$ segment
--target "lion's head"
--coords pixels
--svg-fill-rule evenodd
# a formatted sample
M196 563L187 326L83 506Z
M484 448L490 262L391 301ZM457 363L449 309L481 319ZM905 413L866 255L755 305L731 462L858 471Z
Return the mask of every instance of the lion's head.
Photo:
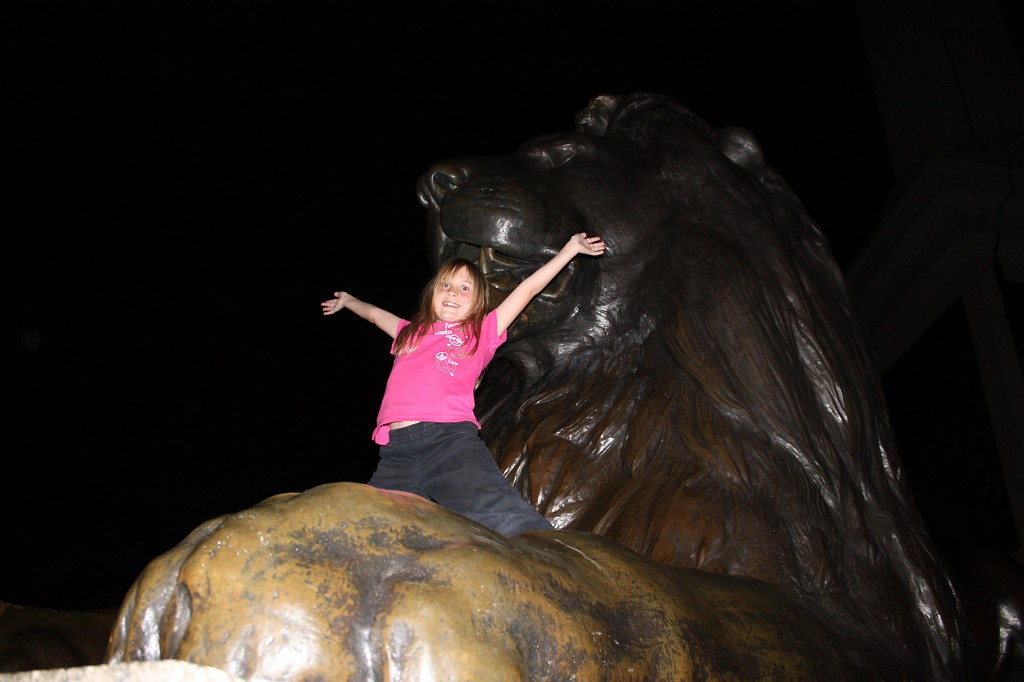
M903 483L877 378L837 267L821 234L791 190L768 164L752 134L738 128L714 130L687 109L665 97L637 93L626 97L598 96L577 118L577 132L532 139L511 156L466 158L436 164L419 183L437 261L456 254L476 261L499 297L554 253L574 231L602 235L609 248L604 258L575 260L524 313L485 378L476 399L485 435L503 470L559 528L595 531L662 563L760 578L865 628L882 627L942 672L959 658L957 602Z

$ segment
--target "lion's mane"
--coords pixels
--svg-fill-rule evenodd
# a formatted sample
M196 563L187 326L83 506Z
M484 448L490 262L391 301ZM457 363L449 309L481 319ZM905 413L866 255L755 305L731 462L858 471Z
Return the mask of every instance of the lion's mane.
M763 579L864 629L885 628L945 677L958 661L958 607L949 579L909 499L865 333L855 315L841 275L821 233L791 189L766 162L753 136L740 129L713 130L679 103L653 94L597 97L577 118L577 133L626 141L658 167L659 192L673 205L673 224L652 229L643 204L637 204L636 230L651 230L646 262L629 297L601 323L620 332L608 336L579 328L588 342L564 354L532 354L546 331L537 329L506 344L487 375L476 399L486 438L505 474L560 528L593 531L659 562Z

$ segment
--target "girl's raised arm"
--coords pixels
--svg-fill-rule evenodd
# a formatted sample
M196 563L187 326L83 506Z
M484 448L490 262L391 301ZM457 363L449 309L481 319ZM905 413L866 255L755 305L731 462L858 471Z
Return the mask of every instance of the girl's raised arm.
M371 322L394 339L397 333L400 320L398 316L374 305L364 302L343 291L339 291L335 293L335 298L327 300L321 303L323 315L330 315L342 309L347 308L362 318Z
M587 237L586 233L579 233L572 236L562 249L551 259L519 284L496 309L498 334L503 334L535 296L541 292L554 278L576 255L581 253L598 257L604 253L605 245L599 236Z

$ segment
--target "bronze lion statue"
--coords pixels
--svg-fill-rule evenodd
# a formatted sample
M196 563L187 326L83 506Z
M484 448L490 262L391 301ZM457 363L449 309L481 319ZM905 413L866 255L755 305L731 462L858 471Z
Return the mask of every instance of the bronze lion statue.
M965 678L963 619L955 590L909 498L866 340L826 242L798 199L765 159L754 136L740 128L714 129L673 99L642 93L595 98L577 118L576 132L531 140L508 157L472 157L437 163L419 181L435 263L459 255L477 262L498 298L578 231L602 235L609 249L602 259L574 261L518 320L478 389L477 409L488 444L507 476L560 530L504 538L418 497L343 482L280 497L235 515L212 520L147 568L126 597L108 653L109 662L175 658L223 668L241 677L283 680L353 679L580 680L688 679L953 680Z

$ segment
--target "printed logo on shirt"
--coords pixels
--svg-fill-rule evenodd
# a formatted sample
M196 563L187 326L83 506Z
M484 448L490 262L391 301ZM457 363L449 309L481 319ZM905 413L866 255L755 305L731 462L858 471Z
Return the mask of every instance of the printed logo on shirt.
M436 361L436 368L442 372L454 376L454 373L458 366L458 362L451 358L450 354L444 350L435 355Z
M448 328L451 323L447 323L444 329L435 331L434 334L440 336L445 336L449 346L460 348L464 345L465 341L456 330ZM456 329L462 326L461 325L457 325Z
M461 323L445 323L444 328L434 331L434 335L441 336L445 336L448 344L447 350L441 351L435 355L436 361L435 365L438 371L454 376L455 371L459 363L454 357L464 357L463 352L463 347L466 341L459 334L457 330L461 329Z

